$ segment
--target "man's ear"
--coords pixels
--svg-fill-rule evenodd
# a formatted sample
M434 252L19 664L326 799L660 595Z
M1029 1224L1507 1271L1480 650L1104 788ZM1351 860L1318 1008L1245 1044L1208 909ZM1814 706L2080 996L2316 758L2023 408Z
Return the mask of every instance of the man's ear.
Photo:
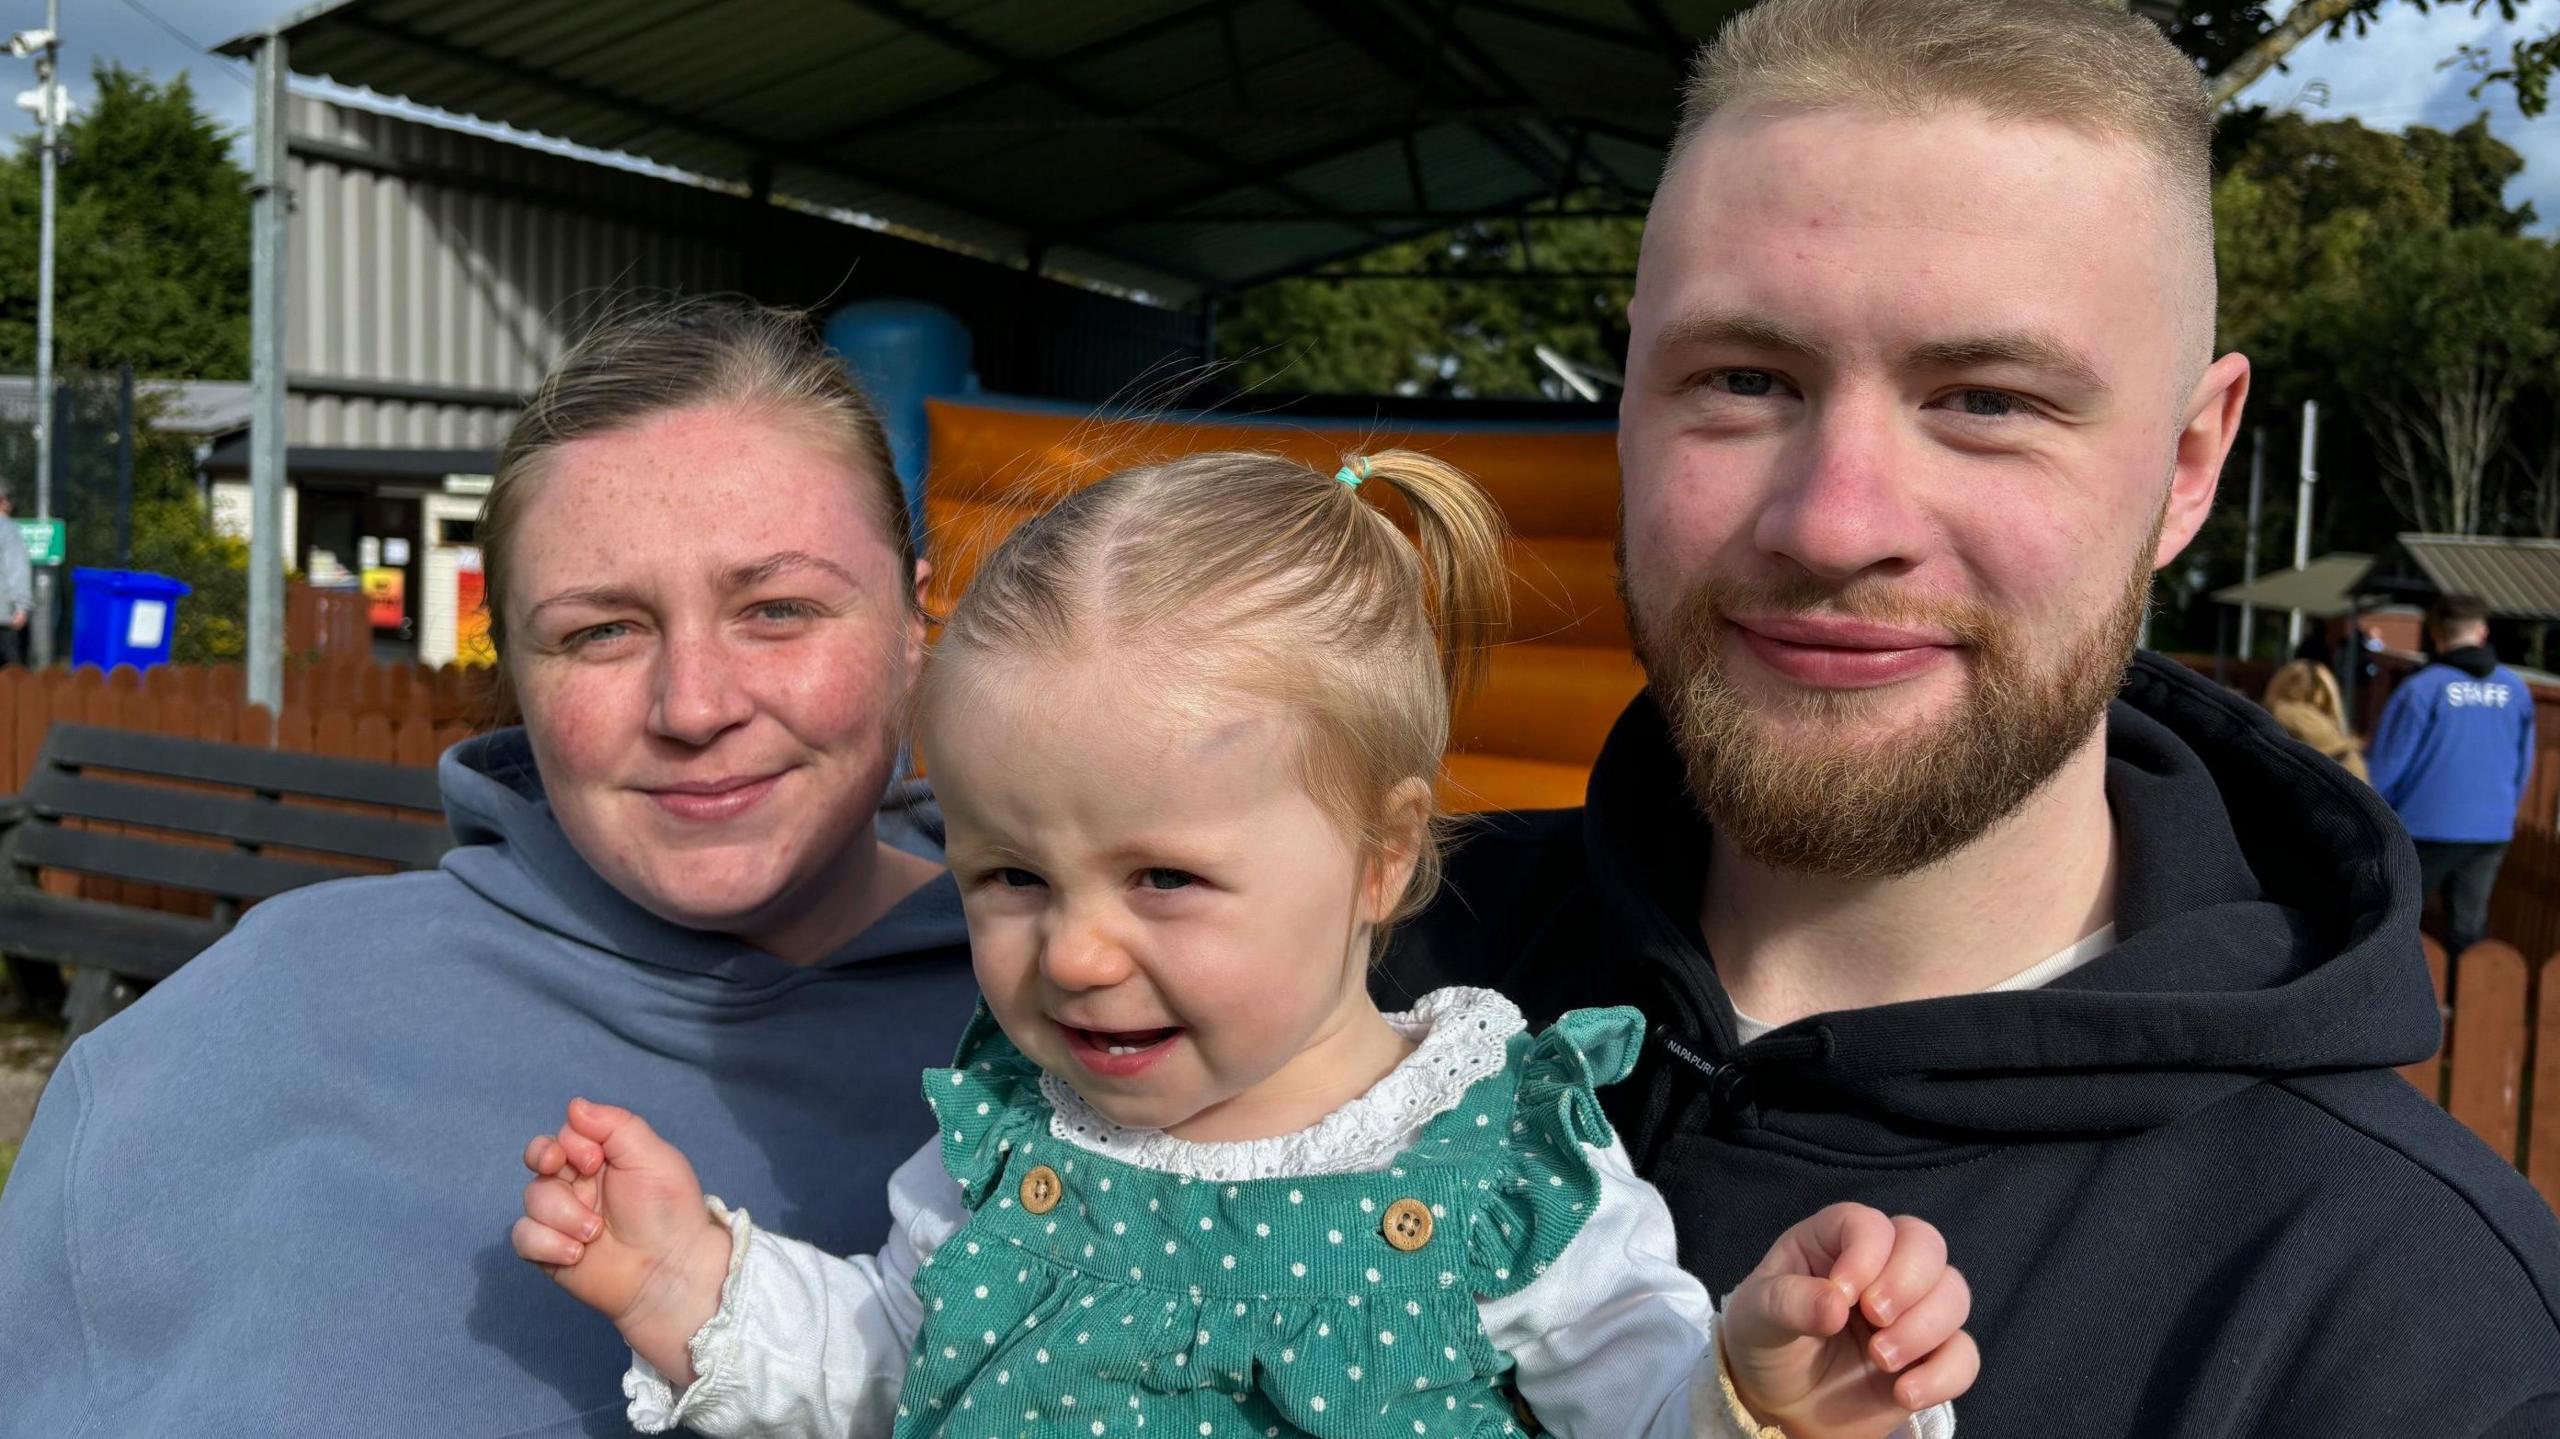
M1368 859L1360 896L1360 921L1371 926L1384 924L1394 915L1431 840L1431 823L1434 807L1430 782L1420 777L1411 777L1397 784L1384 799L1377 832L1379 838Z
M2164 567L2186 548L2210 514L2225 460L2239 432L2251 379L2250 361L2236 352L2222 356L2205 370L2188 402L2185 421L2177 437L2173 477L2157 549L2151 562L2154 569Z

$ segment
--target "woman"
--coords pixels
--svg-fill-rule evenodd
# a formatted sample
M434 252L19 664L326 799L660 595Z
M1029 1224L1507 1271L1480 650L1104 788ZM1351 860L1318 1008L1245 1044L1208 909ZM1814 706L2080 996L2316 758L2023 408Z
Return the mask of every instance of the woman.
M938 823L903 790L884 806L923 633L915 543L875 412L798 316L701 301L620 318L567 354L531 400L501 453L483 524L493 634L524 723L459 746L443 760L443 792L460 844L438 871L325 885L262 904L226 939L67 1055L0 1203L0 1348L12 1371L0 1435L208 1433L532 1435L623 1432L619 1344L506 1248L503 1219L520 1207L521 1172L490 1159L492 1139L538 1129L576 1089L645 1109L744 1190L741 1202L844 1252L875 1244L887 1226L882 1182L931 1130L915 1087L969 1017L973 994L956 891L938 864ZM358 1282L345 1252L399 1257L406 1271Z
M2308 660L2294 660L2280 667L2269 680L2262 703L2281 726L2296 739L2323 753L2361 780L2371 782L2362 744L2349 727L2339 683L2327 667Z

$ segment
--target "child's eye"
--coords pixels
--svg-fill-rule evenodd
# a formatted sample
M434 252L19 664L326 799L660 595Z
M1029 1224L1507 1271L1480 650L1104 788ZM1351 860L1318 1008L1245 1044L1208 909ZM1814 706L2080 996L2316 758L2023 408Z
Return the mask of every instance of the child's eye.
M1017 867L1001 867L989 872L987 879L998 886L1011 889L1024 889L1040 887L1045 883L1036 873Z
M1170 891L1189 887L1197 882L1197 877L1186 871L1165 867L1154 867L1142 871L1139 877L1142 884L1147 888L1158 891Z

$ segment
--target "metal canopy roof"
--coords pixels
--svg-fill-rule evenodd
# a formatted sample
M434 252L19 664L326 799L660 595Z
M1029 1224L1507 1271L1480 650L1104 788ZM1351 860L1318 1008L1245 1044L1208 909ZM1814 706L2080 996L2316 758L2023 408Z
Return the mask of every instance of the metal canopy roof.
M2398 544L2441 593L2473 595L2481 599L2493 615L2509 619L2560 620L2560 538L2512 539L2411 533L2398 535Z
M656 0L329 0L281 21L292 70L825 206L857 210L964 247L1178 300L1278 277L1470 218L1511 214L1573 194L1631 211L1651 192L1691 49L1747 0Z
M2302 566L2260 576L2256 581L2229 586L2214 592L2212 598L2221 603L2277 610L2297 609L2324 620L2347 614L2353 609L2356 592L2375 563L2373 556L2348 552L2332 552Z

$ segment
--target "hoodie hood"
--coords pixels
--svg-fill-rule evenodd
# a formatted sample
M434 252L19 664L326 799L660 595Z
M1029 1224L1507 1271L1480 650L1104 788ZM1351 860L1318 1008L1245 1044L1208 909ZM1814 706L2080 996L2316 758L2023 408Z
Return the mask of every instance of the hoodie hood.
M889 956L909 955L966 944L966 931L956 886L946 873L918 890L818 966L797 967L731 936L689 929L648 912L596 873L563 833L547 800L525 733L517 726L466 740L440 759L439 783L457 846L441 861L444 870L486 899L538 928L646 965L751 985L785 983L800 975ZM927 786L908 780L886 795L879 820L879 837L899 848L939 861L942 826Z
M2487 679L2497 670L2499 662L2493 648L2484 645L2460 647L2448 650L2437 655L2434 662L2460 670L2475 679Z
M2263 712L2173 663L2140 655L2107 717L2107 789L2120 848L2116 947L2043 990L1948 997L1809 1017L1737 1048L1730 1001L1706 964L1694 919L1707 827L1685 797L1680 765L1658 712L1642 697L1619 722L1595 771L1585 816L1589 882L1620 933L1644 937L1708 1021L1693 1029L1720 1053L1676 1053L1681 1064L1707 1075L1720 1103L1747 1104L1758 1122L1821 1143L1826 1118L1858 1114L1907 1135L2106 1134L2150 1129L2269 1078L2400 1065L2433 1053L2439 1038L2435 995L2420 951L2415 853L2381 800L2334 765L2289 741Z

